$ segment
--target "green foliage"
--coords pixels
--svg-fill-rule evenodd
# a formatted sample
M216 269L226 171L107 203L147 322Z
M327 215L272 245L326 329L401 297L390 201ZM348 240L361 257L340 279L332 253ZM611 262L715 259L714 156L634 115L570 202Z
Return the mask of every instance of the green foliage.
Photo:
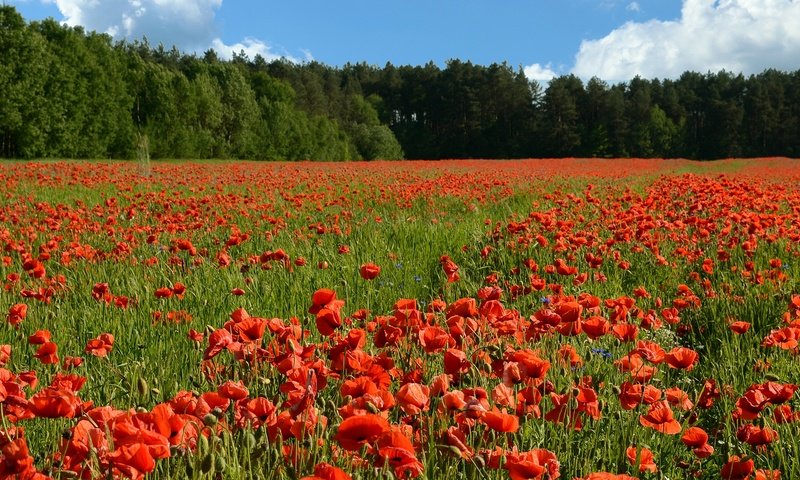
M800 156L800 71L787 73L771 70L747 78L727 72L701 74L687 71L677 80L650 80L637 77L628 82L609 85L596 77L585 83L572 74L555 78L543 87L506 63L483 66L453 59L443 69L431 62L423 66L378 67L360 63L337 68L314 62L296 64L284 59L270 62L259 56L251 60L243 52L226 61L211 49L199 57L143 42L113 44L109 36L62 25L51 19L27 24L12 6L1 6L0 13L0 157L135 158L139 135L148 135L153 158L233 158L269 160L362 160L408 158L438 159L445 158L608 157L663 157L714 158L738 156Z

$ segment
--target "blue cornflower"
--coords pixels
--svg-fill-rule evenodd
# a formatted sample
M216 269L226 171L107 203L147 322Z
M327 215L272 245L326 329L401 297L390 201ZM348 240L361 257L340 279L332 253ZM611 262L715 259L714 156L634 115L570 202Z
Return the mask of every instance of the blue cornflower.
M591 352L595 354L600 354L605 359L610 359L613 357L611 353L607 350L602 348L594 348L590 350L592 351Z

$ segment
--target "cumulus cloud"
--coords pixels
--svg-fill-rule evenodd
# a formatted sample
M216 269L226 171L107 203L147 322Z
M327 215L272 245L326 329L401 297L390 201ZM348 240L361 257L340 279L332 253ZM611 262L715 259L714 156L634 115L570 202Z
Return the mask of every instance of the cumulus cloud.
M217 10L223 5L221 0L44 0L42 1L55 4L64 17L64 22L70 25L80 25L87 29L107 33L115 38L132 40L146 37L151 45L163 44L168 48L175 45L184 50L201 53L210 47L218 51L220 57L229 58L233 52L245 51L252 59L257 53L270 60L286 55L277 54L267 43L255 38L248 38L228 46L221 40L217 26L216 17Z
M600 39L582 41L572 73L584 78L595 76L611 81L628 80L638 75L648 78L675 78L685 71L716 72L723 69L738 73L757 73L767 68L795 70L800 67L800 0L684 0L680 18L675 21L628 22Z
M553 78L557 76L557 73L552 68L551 63L543 66L538 63L534 63L534 64L524 67L523 70L524 75L530 80L534 80L540 82L549 82Z

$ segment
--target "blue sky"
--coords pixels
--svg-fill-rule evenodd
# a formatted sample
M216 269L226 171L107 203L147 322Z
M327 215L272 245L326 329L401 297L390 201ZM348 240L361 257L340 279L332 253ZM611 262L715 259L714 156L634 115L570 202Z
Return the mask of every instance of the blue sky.
M434 62L441 65L454 57L480 64L507 61L512 65L524 67L529 77L544 81L556 74L574 73L583 78L597 76L609 81L626 80L638 74L648 77L674 77L688 69L704 72L723 69L754 74L766 68L800 70L800 0L338 0L288 1L170 0L4 0L17 8L29 21L49 17L68 23L111 34L118 38L141 38L145 34L152 43L174 44L183 50L201 52L213 46L223 57L242 49L252 56L258 53L270 59L281 55L297 61L316 60L333 65L362 61L381 66L388 62L398 65Z

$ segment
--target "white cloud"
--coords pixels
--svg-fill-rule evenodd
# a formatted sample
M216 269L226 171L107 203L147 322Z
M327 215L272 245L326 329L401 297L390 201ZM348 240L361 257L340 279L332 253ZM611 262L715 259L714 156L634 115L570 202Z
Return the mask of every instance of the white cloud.
M168 49L174 45L185 51L201 53L209 48L214 48L222 58L230 58L231 54L243 50L252 58L257 54L261 54L265 59L270 60L284 56L275 53L266 42L253 38L248 38L228 46L221 40L216 19L217 10L222 6L222 0L41 0L45 3L54 3L64 17L64 22L70 25L80 25L87 29L107 33L117 39L137 40L146 37L151 45L162 44ZM287 56L291 60L297 60Z
M723 69L738 73L757 73L767 68L797 70L800 66L800 0L684 0L680 19L673 21L628 22L601 39L582 41L572 73L584 78L595 76L611 81L628 80L638 75L648 78L675 78L685 71L716 72Z
M281 58L285 58L293 62L298 63L298 59L286 54L276 54L268 44L255 38L247 37L242 42L238 42L230 45L225 44L221 39L215 38L210 45L218 54L222 59L230 59L234 53L238 54L243 51L251 60L257 55L261 55L267 62ZM305 52L307 58L309 53Z
M638 2L634 1L633 1L626 6L626 10L634 12L640 12L641 8Z
M553 78L557 76L557 73L552 68L550 63L544 66L538 63L534 63L534 64L524 67L523 71L525 76L530 80L535 80L539 82L549 82Z

